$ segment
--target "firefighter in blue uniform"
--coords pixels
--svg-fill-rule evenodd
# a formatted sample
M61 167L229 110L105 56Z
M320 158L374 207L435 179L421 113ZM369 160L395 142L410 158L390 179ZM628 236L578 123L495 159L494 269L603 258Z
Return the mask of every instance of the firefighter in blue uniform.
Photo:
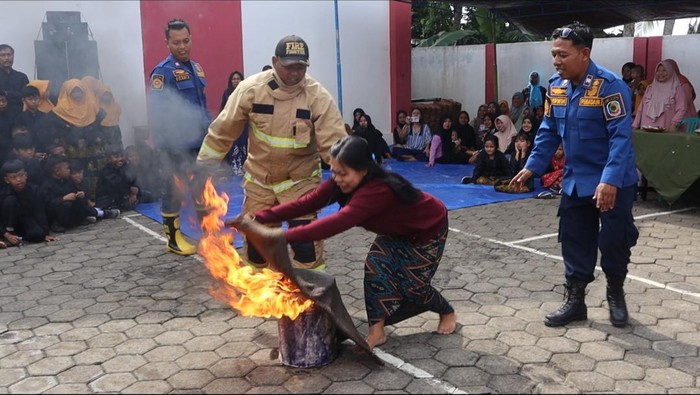
M183 181L189 180L198 151L211 120L206 104L205 89L206 83L204 71L199 64L190 59L191 39L189 26L182 20L177 19L169 21L165 29L166 43L171 54L153 69L150 76L149 103L149 113L152 141L158 150L162 162L163 180L161 211L165 231L167 238L167 250L182 255L190 255L196 253L196 247L186 241L181 232L179 214L182 198L181 190L175 184L174 175Z
M560 308L546 316L545 324L549 326L561 326L573 321L586 319L585 290L588 283L592 282L599 248L601 252L600 264L607 279L607 297L610 319L614 326L626 326L628 317L623 288L631 253L631 247L635 245L639 234L632 215L632 206L636 196L637 175L632 140L631 115L631 95L628 87L619 77L594 63L590 58L593 36L588 26L576 22L553 31L552 53L554 66L558 73L551 78L545 103L545 116L536 136L535 147L524 168L513 179L511 183L518 187L534 174L543 175L558 144L562 143L566 158L559 214L559 235L565 267L567 296Z

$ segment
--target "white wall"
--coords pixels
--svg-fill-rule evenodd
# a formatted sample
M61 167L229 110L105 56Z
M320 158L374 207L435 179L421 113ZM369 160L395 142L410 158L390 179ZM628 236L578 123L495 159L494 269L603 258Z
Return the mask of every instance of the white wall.
M547 88L549 79L555 72L551 59L551 42L529 42L527 43L518 43L496 44L498 91L498 100L504 99L510 103L512 97L515 92L519 92L529 84L529 76L532 71L538 71L540 78L540 84Z
M460 101L463 109L467 111L474 117L479 105L485 103L485 45L468 45L464 46L417 48L412 49L412 98L429 98L440 97ZM546 87L548 79L555 73L551 56L551 41L496 44L498 99L504 99L510 102L513 94L528 85L530 71L537 71L540 75L541 84ZM619 75L622 65L633 59L633 38L607 38L594 40L592 58L596 63ZM692 52L687 50L688 58Z
M540 75L540 84L546 87L549 79L555 72L552 62L551 51L551 41L544 41L540 42L497 44L497 51L499 100L504 99L510 102L513 94L528 85L530 71L538 71ZM594 39L591 58L597 64L606 68L619 76L622 65L633 60L633 38L605 38L603 39Z
M594 39L591 55L592 60L597 64L606 68L618 76L621 76L621 71L622 67L625 63L633 61L634 51L634 38L630 37L623 37L619 38L598 38Z
M343 114L346 122L352 125L352 110L357 107L363 108L372 118L376 127L388 136L391 128L392 115L390 110L389 41L389 1L338 1L343 102ZM294 34L303 38L308 44L311 64L307 73L323 84L338 101L337 58L334 1L257 1L243 0L242 5L243 41L243 57L246 74L251 75L261 70L263 65L270 64L277 41L287 35Z
M476 115L477 107L484 102L485 92L485 48L482 44L472 46L461 46L414 48L412 52L412 99L428 99L437 97L456 100L462 104L462 110L466 110L472 118ZM405 110L410 112L410 108Z
M663 37L662 59L670 58L674 59L678 63L681 73L685 75L694 87L696 92L696 96L695 105L696 109L700 109L700 53L697 51L700 50L700 35L673 36L667 36ZM647 70L648 76L654 70Z
M103 82L110 85L117 101L121 104L123 111L121 126L125 144L131 144L133 140L133 127L147 124L143 63L143 52L141 28L140 7L138 1L7 1L2 3L3 21L0 25L0 41L11 45L15 50L15 59L14 68L27 74L30 79L35 79L35 68L34 41L39 35L46 11L81 11L82 22L87 22L97 44L100 68Z

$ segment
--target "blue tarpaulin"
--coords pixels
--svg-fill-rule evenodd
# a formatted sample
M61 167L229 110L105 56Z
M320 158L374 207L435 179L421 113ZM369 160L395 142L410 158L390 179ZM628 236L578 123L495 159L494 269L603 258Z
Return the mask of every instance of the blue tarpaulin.
M533 197L543 190L540 186L539 179L535 183L538 187L532 192L520 194L497 192L492 186L469 184L461 184L461 177L472 175L473 165L443 165L437 164L433 167L427 167L424 162L399 162L391 160L385 163L384 167L400 174L410 181L418 188L440 199L446 206L450 210ZM241 211L242 203L244 194L241 185L241 176L235 176L215 186L219 193L225 192L229 197L228 211L225 217L227 219L236 217ZM181 223L183 233L193 239L199 239L201 233L196 223L196 216L192 202L188 200L181 211ZM162 222L160 211L160 202L139 204L137 208L138 212L158 222ZM338 210L338 204L323 209L319 215L326 216ZM240 248L242 241L237 236L234 244ZM330 176L330 171L323 171L324 180Z

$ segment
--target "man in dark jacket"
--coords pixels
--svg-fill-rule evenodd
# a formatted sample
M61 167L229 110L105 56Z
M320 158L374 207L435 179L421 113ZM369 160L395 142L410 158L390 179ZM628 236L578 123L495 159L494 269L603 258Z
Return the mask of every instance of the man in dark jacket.
M29 82L27 75L19 71L13 69L14 59L14 50L9 44L0 44L0 90L7 92L8 102L8 110L13 119L22 111L23 105L21 92L26 87Z

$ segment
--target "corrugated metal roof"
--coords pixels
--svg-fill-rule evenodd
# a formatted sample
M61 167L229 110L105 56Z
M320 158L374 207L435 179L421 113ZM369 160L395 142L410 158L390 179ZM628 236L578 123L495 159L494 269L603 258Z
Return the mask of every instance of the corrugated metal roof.
M631 1L623 0L598 1L594 0L547 0L543 1L531 0L511 1L507 0L489 1L463 1L463 5L490 9L525 32L540 36L549 36L553 30L576 20L586 24L593 28L608 28L629 23L642 21L684 18L700 16L700 1L664 0Z

